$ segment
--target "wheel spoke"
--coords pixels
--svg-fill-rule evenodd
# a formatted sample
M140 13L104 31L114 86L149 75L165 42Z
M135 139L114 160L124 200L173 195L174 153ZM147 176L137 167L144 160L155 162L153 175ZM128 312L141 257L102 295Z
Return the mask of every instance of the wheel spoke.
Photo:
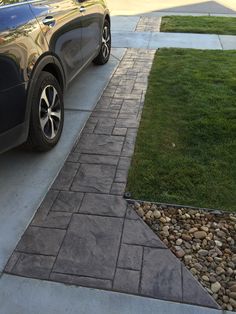
M110 41L110 35L109 35L106 41L106 43L109 43Z
M52 113L51 111L51 116L54 117L58 118L60 121L61 117L61 113L59 110L58 112L54 111Z
M50 105L46 92L46 88L45 88L42 93L41 96L41 100L45 100L44 101L49 109Z
M104 27L103 37L106 42L108 35L108 31L107 27Z
M52 118L51 117L49 118L51 130L51 136L50 137L51 139L55 137L56 133L55 132L54 122Z
M104 58L106 58L107 57L109 53L109 49L107 45L108 44L104 44L102 49Z
M53 87L52 88L53 92L53 96L51 106L50 105L51 109L54 108L55 104L55 101L58 94L57 93L56 89Z
M47 114L46 116L45 116L41 118L40 117L40 122L42 130L44 131L45 127L45 126L48 122L49 121L48 116Z
M43 90L40 97L39 110L39 115L40 125L43 132L45 136L49 139L53 139L57 134L59 129L60 129L62 116L61 105L60 99L57 91L55 87L51 85L47 85Z

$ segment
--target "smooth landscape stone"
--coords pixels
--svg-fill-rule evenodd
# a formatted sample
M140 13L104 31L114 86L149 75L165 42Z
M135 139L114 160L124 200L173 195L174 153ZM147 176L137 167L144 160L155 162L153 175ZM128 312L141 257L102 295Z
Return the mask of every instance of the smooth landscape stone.
M123 243L130 244L161 248L165 250L166 247L163 243L154 233L141 219L135 220L127 220L126 218L125 222L123 234Z
M144 248L144 254L142 274L141 285L141 294L151 296L156 298L174 301L178 302L182 302L182 293L181 264L179 260L168 250L148 248Z
M74 214L56 261L53 270L55 272L74 275L94 277L102 279L113 279L115 271L119 248L123 222L123 219L119 218L97 216L81 214Z
M20 251L26 253L30 253L55 256L58 252L65 235L66 231L64 230L44 228L30 226L26 231L22 237L16 248L17 251Z
M84 213L96 215L113 216L120 217L124 217L126 212L127 204L125 200L122 197L118 196L111 195L95 194L90 193L86 194L83 201L79 212Z
M116 167L111 165L102 165L86 164L82 164L78 172L75 177L72 185L71 190L76 191L84 192L105 193L109 193L112 185L116 169Z

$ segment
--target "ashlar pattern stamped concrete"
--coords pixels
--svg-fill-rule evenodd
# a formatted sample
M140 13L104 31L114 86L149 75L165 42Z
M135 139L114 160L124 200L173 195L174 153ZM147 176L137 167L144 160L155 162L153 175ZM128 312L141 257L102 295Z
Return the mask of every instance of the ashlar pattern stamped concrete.
M123 197L129 168L133 152L147 85L148 77L155 51L130 49L128 50L93 112L65 164L12 255L6 267L5 272L21 276L43 279L90 287L100 288L186 303L191 303L209 307L218 308L215 302L163 243L136 214L127 204Z

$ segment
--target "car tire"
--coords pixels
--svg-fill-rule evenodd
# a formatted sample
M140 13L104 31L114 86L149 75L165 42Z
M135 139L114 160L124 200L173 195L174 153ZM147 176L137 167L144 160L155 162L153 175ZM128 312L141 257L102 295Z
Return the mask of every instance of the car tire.
M105 20L103 27L102 35L102 39L101 46L98 56L93 60L94 63L98 65L103 65L108 62L110 56L111 48L111 37L110 24L108 20Z
M62 90L57 80L51 73L43 71L40 75L38 79L34 89L33 94L31 101L31 110L28 140L27 138L26 146L32 150L41 151L45 151L49 150L55 146L59 140L62 132L64 121L64 112L63 95Z

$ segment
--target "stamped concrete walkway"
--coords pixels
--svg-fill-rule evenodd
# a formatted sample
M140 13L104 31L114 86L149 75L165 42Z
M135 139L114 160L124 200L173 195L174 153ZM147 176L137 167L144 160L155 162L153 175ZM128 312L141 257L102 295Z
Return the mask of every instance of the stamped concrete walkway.
M125 55L93 112L64 166L17 246L4 271L14 275L48 280L84 286L123 292L183 303L189 303L214 308L218 308L217 304L195 279L185 267L135 213L127 204L123 197L129 166L133 152L147 85L148 76L152 63L155 50L128 49Z

